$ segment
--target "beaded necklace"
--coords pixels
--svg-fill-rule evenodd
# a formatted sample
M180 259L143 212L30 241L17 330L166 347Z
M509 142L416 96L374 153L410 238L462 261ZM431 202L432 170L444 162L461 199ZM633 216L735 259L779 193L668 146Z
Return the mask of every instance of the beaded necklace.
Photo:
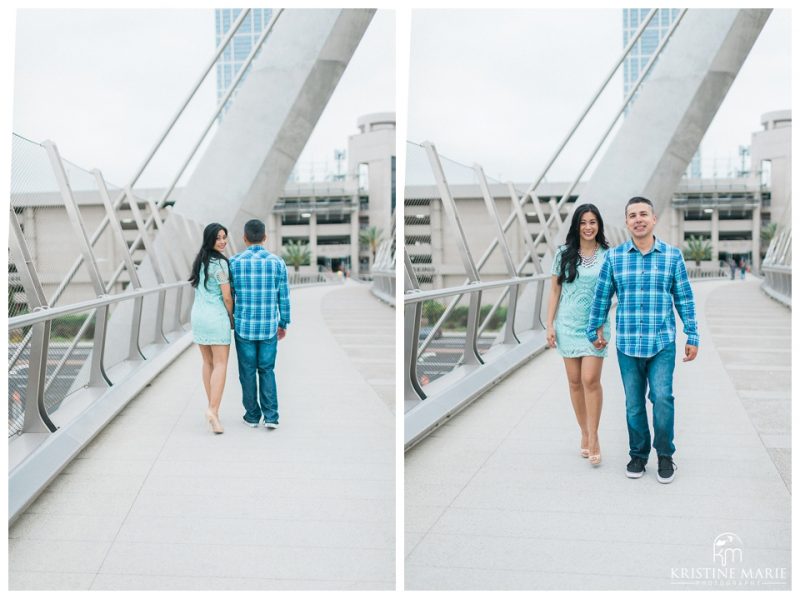
M596 261L599 250L599 244L597 244L592 254L587 257L582 254L579 248L579 255L582 267L588 268L594 265Z

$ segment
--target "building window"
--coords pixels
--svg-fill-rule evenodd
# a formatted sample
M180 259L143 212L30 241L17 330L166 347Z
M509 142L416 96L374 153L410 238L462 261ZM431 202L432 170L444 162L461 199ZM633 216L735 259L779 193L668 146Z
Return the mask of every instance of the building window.
M317 241L317 246L334 245L348 245L351 243L351 239L349 235L341 235L339 236L318 236Z
M405 215L405 225L430 225L430 215L421 214L419 215Z
M358 185L359 191L364 192L369 192L369 165L365 163L358 164Z
M317 224L349 224L351 221L351 213L317 213Z
M706 240L711 240L711 232L684 232L684 240L687 241L692 237L695 237Z
M710 221L712 217L712 212L706 212L702 209L688 209L684 211L684 221L701 221L706 220Z
M281 215L281 225L308 225L310 222L310 215L304 216L305 213L287 213Z
M285 245L291 242L294 243L299 243L303 245L309 245L309 238L307 237L283 236L282 237L282 244Z
M735 241L752 240L752 231L727 232L719 231L719 241Z
M718 210L719 218L721 220L751 220L753 216L752 210L741 208L731 208L729 209L722 209Z
M406 236L406 245L410 246L415 245L431 244L431 235L415 235L411 236Z

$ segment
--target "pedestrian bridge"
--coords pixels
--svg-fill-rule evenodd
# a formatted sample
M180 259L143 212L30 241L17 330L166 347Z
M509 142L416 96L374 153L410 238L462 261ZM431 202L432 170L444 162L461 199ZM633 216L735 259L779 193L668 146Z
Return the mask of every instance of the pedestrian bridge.
M291 291L292 321L285 339L280 342L276 370L281 416L281 429L270 431L243 426L235 349L231 351L227 381L220 412L225 434L212 435L204 418L205 396L200 376L201 356L193 346L182 352L71 462L9 528L9 589L71 590L118 589L199 590L306 589L395 589L394 309L372 297L369 286L348 280L344 283L296 288Z
M701 340L699 358L687 364L677 360L674 376L676 477L670 485L656 482L654 453L642 479L627 479L628 444L623 392L615 351L610 351L602 372L604 400L599 434L603 464L594 468L579 456L580 433L570 402L563 361L556 351L547 350L518 368L456 416L446 420L405 453L405 583L407 589L680 589L735 588L789 590L791 582L791 312L759 290L760 280L749 275L746 279L693 281ZM749 572L725 577L717 571L725 565L715 557L715 541L726 532L739 538L742 560L734 565ZM678 333L679 350L686 337ZM490 356L482 367L491 368Z

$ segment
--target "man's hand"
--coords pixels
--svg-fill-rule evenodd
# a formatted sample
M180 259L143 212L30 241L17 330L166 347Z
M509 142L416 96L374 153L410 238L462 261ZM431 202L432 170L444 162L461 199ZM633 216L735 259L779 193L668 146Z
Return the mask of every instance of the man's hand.
M683 358L683 362L693 361L697 356L698 351L698 347L686 344L685 349L685 357Z
M282 328L279 327L277 330L277 334L278 340L282 340L286 335L286 329Z
M593 343L594 347L599 350L601 350L607 346L607 342L603 336L603 328L602 326L597 329L597 333L598 337Z

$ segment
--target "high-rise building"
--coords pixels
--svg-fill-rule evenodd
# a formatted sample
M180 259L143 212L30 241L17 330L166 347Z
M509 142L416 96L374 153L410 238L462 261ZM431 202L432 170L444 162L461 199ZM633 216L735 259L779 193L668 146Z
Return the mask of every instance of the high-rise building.
M646 67L648 62L679 13L679 9L659 9L624 62L624 97L626 97ZM623 13L623 48L628 44L651 9L647 8L624 8ZM701 178L701 152L699 147L687 170L687 175L692 178Z
M240 26L230 43L216 64L217 82L217 103L221 102L260 35L271 19L273 10L268 8L253 8ZM215 9L215 33L217 48L241 12L241 8L228 8L224 9Z

